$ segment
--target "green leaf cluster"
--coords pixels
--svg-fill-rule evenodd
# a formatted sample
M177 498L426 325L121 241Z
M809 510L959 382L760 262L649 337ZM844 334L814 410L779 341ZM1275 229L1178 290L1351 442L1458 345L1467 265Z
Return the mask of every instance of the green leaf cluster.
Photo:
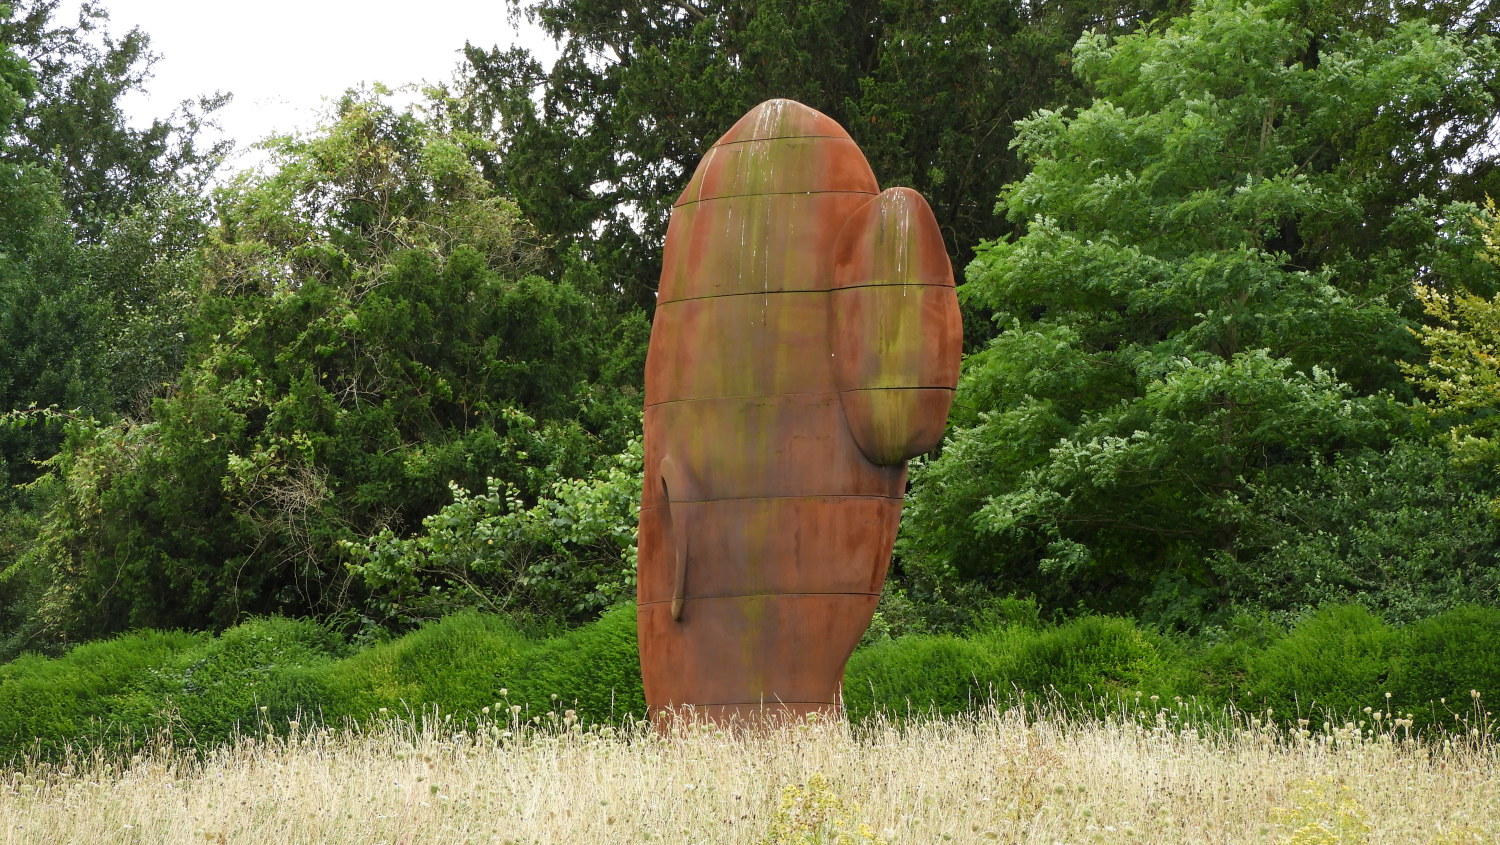
M154 119L148 127L136 128L126 120L121 101L130 94L144 90L158 56L151 52L149 35L135 27L120 37L110 31L108 10L97 0L66 4L61 0L10 0L8 14L0 15L0 43L9 43L34 71L36 84L13 127L0 121L11 157L53 173L74 236L86 243L102 243L114 222L167 193L201 193L231 146L229 141L206 144L199 132L230 98L222 93L183 102L170 116ZM72 22L64 21L64 13L74 14Z
M34 512L42 503L16 488L38 476L37 462L58 451L62 431L37 409L72 409L103 418L139 415L161 384L181 371L192 269L206 205L200 194L224 150L222 145L204 149L196 140L211 104L184 108L142 131L126 125L120 100L143 85L153 61L145 34L135 29L119 40L109 34L105 10L92 1L78 5L76 24L64 23L59 0L23 0L0 9L0 42L4 51L0 108L0 339L0 509ZM0 550L0 570L14 557Z
M1453 178L1454 161L1488 155L1480 145L1497 102L1489 81L1500 66L1492 43L1447 31L1414 13L1410 19L1354 16L1359 25L1337 30L1320 25L1342 8L1329 3L1204 1L1183 15L1128 35L1086 34L1074 47L1074 69L1095 97L1084 109L1042 110L1020 123L1015 144L1032 170L1002 194L999 209L1026 232L982 245L960 292L967 304L995 312L999 334L966 360L949 441L941 456L918 472L901 549L906 570L932 583L973 576L1041 597L1048 604L1135 612L1164 623L1193 626L1226 613L1247 572L1266 571L1265 538L1247 530L1246 500L1304 486L1327 465L1410 432L1399 363L1419 354L1408 326L1420 315L1411 279L1477 278L1468 225L1475 186Z
M355 561L350 567L369 591L368 610L383 614L383 626L404 625L470 606L549 619L585 620L633 595L635 584L636 540L642 484L642 443L637 439L588 478L558 478L530 505L515 485L490 477L485 494L473 493L452 484L453 502L423 520L423 531L403 538L388 529L366 541L345 544Z
M54 638L90 637L132 626L226 626L249 613L357 614L365 587L346 568L340 544L389 531L405 534L447 501L450 482L473 488L491 476L530 499L559 477L580 477L596 456L618 452L638 426L636 385L618 380L614 351L639 345L640 321L601 321L588 298L566 278L551 282L538 276L529 228L468 162L475 140L389 103L388 91L346 95L327 127L309 136L272 140L269 168L241 176L214 199L219 221L203 249L186 367L169 394L154 400L145 419L73 428L64 451L48 463L54 474L37 485L53 498L38 541L14 567L47 584L37 624Z
M1427 353L1426 359L1407 364L1404 368L1412 382L1430 396L1429 410L1436 419L1449 425L1448 443L1460 464L1483 473L1492 473L1500 461L1500 367L1500 294L1488 299L1470 287L1447 291L1432 285L1419 285L1416 291L1429 320L1414 331ZM1483 213L1474 220L1480 230L1483 244L1482 257L1492 265L1500 266L1500 218L1493 201L1488 199ZM1500 516L1500 500L1491 501L1491 509Z

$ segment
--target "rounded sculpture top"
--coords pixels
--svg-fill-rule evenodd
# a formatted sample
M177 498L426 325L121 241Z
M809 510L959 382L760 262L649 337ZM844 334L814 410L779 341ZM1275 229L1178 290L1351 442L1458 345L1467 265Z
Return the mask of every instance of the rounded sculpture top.
M818 111L794 100L778 98L765 101L746 113L713 146L756 140L804 137L826 137L850 139L849 135L837 122Z
M854 193L874 195L879 189L874 174L855 142L836 121L812 108L788 99L773 99L760 104L745 115L706 152L674 207L727 198L801 194ZM742 215L753 210L748 207L739 210Z

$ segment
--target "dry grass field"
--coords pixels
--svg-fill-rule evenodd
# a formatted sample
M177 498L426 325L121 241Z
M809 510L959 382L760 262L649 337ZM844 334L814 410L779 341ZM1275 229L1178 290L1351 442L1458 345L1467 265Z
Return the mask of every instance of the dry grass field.
M1085 721L994 712L972 718L853 728L838 724L803 724L768 734L737 736L702 728L662 738L642 729L579 729L564 715L551 728L489 722L459 730L434 719L419 727L395 718L371 732L316 731L250 738L201 758L166 749L111 763L99 754L62 763L28 765L0 775L0 841L8 843L796 843L1084 842L1215 843L1500 843L1500 772L1495 745L1482 738L1434 745L1404 738L1404 726L1372 715L1369 723L1286 732L1246 720L1236 729L1210 734L1184 728L1170 708L1134 718Z

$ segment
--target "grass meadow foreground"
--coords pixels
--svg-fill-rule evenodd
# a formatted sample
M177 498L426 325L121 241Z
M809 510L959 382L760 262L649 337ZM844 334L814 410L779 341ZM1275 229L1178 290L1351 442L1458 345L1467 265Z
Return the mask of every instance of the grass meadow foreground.
M805 724L764 735L737 736L703 727L663 738L636 727L582 729L566 714L536 728L516 721L479 722L457 730L452 722L392 720L367 731L302 731L245 738L202 757L165 747L121 761L99 754L17 767L0 777L0 840L9 843L464 843L769 843L1098 842L1489 843L1500 841L1500 772L1495 745L1484 736L1433 743L1404 737L1404 725L1388 720L1286 731L1250 719L1222 732L1187 728L1170 708L1133 717L1084 720L993 709L975 717L871 725Z

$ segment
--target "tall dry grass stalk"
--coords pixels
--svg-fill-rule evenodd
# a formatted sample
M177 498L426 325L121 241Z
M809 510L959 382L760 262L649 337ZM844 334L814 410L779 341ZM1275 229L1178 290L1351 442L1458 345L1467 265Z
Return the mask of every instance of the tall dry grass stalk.
M315 731L249 738L200 758L167 748L113 762L100 753L51 764L31 763L0 776L0 840L9 843L556 843L1113 842L1479 843L1500 841L1500 786L1495 745L1482 738L1439 745L1403 738L1400 726L1373 732L1357 725L1287 732L1248 720L1215 735L1192 730L1166 709L1148 716L1090 721L992 710L972 718L850 728L841 724L803 724L769 734L738 736L703 728L661 738L642 728L581 730L567 715L539 728L503 721L453 729L451 722L393 720L368 731Z

